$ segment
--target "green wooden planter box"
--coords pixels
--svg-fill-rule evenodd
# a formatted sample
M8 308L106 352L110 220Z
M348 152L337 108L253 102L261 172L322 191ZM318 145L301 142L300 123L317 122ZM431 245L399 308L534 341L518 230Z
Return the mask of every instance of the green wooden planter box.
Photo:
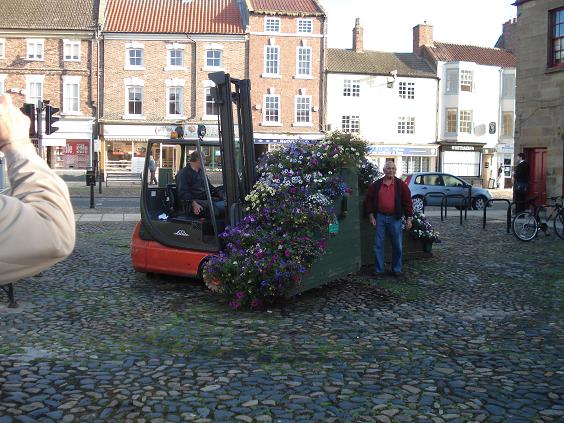
M374 265L375 260L374 255L374 228L370 223L368 218L365 214L363 205L366 192L360 194L359 203L359 220L360 232L359 237L361 240L361 258L362 266L369 266ZM418 239L414 239L404 231L403 246L403 262L407 261L424 258L432 257L432 243ZM391 262L391 253L392 249L390 241L386 238L385 247L385 262Z
M316 261L301 281L286 297L291 297L306 291L326 284L360 270L361 264L361 240L359 236L360 225L358 181L358 175L354 169L343 169L341 174L352 191L351 195L346 198L346 214L341 214L343 204L341 200L335 202L335 211L338 216L338 232L328 237L326 253Z

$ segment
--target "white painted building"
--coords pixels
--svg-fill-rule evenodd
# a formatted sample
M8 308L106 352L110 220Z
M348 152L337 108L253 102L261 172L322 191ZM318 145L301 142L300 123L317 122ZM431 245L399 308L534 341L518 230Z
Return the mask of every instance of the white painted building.
M509 50L443 43L434 41L432 35L432 26L425 24L414 27L413 38L414 53L419 57L424 59L435 69L439 82L438 135L439 151L439 170L466 178L473 183L493 188L498 185L502 188L511 186L511 177L515 112L515 56ZM499 170L502 176L498 179Z
M327 82L326 86L328 130L356 133L369 142L370 146L369 158L382 168L385 161L392 160L396 163L398 175L415 171L424 171L435 170L438 150L437 139L437 99L438 79L430 66L412 53L393 53L366 51L362 50L362 29L357 18L356 26L353 32L353 50L328 49Z

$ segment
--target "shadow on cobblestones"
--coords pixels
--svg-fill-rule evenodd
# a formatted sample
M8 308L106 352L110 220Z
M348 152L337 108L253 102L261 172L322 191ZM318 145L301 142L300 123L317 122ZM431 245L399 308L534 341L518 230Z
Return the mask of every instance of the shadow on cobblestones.
M133 421L310 421L314 422L425 421L561 421L564 415L563 268L564 242L554 236L523 243L505 233L503 222L492 222L484 232L479 219L470 219L461 227L454 218L444 222L433 219L444 241L434 246L435 258L407 263L403 278L373 281L362 272L261 313L233 312L199 282L164 276L151 279L132 270L129 258L129 243L134 224L79 224L77 249L69 259L52 269L15 285L20 309L0 308L0 421Z

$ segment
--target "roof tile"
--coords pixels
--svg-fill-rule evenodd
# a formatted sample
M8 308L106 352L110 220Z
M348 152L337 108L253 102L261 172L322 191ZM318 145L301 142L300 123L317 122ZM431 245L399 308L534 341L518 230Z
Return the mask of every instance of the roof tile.
M179 33L238 34L245 33L237 0L108 0L106 12L106 20L104 31L122 33L130 32L147 33Z
M324 15L324 12L320 5L314 0L248 0L252 8L252 12L259 13L288 14L311 15Z
M42 0L3 0L0 9L0 25L2 29L22 30L94 30L96 27L98 8L98 0L58 0L54 1Z
M351 50L329 48L328 51L328 60L327 69L329 72L344 73L382 75L388 75L392 70L397 70L398 76L411 77L423 77L436 78L436 75L426 62L412 53L397 53L370 51L365 50L362 54Z
M436 61L461 61L474 62L481 65L497 66L502 67L516 67L516 58L514 54L507 50L474 46L453 44L440 42L434 42L434 46L423 46Z

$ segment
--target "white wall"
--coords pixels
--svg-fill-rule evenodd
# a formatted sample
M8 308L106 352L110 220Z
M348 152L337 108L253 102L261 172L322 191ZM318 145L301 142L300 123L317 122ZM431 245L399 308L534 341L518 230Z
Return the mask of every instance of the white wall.
M392 77L351 74L343 74L329 73L327 79L327 122L332 130L341 130L342 115L360 115L360 135L370 143L403 144L429 144L436 142L436 79L426 78L411 78L397 77L392 89L387 87L387 82ZM398 134L397 126L399 116L410 117L415 117L415 134ZM343 96L344 79L353 80L360 80L360 97L347 97ZM410 100L400 98L398 93L399 81L415 83L415 99Z
M438 62L437 73L440 79L439 87L440 93L439 122L439 140L448 140L466 142L486 143L484 148L495 148L499 141L512 142L512 138L501 137L502 125L502 110L514 110L514 100L501 100L502 76L502 68L495 66L485 66L470 62ZM450 134L446 133L446 108L455 108L459 110L473 110L473 134L464 133ZM446 94L446 69L473 70L473 92L458 91L456 94ZM496 131L493 135L489 133L489 125L492 121L496 123Z

